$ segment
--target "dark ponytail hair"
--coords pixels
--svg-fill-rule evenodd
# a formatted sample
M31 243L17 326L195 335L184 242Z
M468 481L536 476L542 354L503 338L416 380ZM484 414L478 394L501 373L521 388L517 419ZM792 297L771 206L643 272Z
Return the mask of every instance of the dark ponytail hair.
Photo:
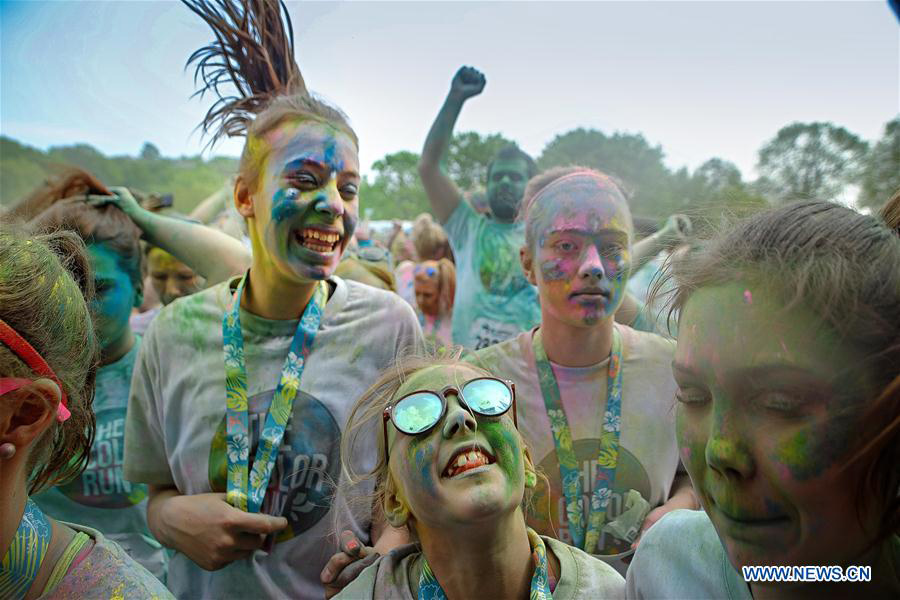
M346 134L358 149L358 139L342 110L310 95L295 59L292 24L286 7L281 0L182 0L184 4L204 20L210 27L216 40L191 54L187 64L196 63L194 78L204 84L193 94L201 96L210 91L216 98L200 126L204 133L211 135L210 146L221 137L246 135L247 139L242 153L239 170L252 192L256 190L260 173L268 154L268 146L261 138L287 120L315 121L331 125ZM229 93L223 90L230 84L236 93Z

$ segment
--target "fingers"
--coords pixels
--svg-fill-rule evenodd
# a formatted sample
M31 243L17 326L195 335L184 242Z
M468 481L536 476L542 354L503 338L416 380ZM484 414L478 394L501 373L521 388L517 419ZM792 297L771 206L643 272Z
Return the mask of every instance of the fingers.
M341 534L340 539L340 550L355 559L361 557L363 546L352 532L348 530L344 530Z
M116 196L94 195L93 194L84 196L87 204L93 206L97 207L105 205L110 203L114 203L117 199Z
M238 532L233 535L233 549L251 552L261 548L265 542L266 536L260 534L244 532Z
M286 528L288 524L287 518L255 513L246 513L239 510L235 509L228 517L226 521L225 526L233 530L250 533L263 535L263 536L278 532Z

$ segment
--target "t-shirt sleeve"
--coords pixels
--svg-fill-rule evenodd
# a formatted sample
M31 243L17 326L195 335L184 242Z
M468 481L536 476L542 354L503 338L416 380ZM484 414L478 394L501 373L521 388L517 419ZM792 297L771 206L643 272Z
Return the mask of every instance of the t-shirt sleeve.
M159 357L157 342L159 320L157 319L151 326L143 340L134 368L126 418L125 435L124 477L130 481L158 485L174 485L165 450L165 442L162 424L162 405Z
M460 201L448 220L442 225L454 249L460 248L465 245L469 234L474 225L480 217L465 199L460 199Z

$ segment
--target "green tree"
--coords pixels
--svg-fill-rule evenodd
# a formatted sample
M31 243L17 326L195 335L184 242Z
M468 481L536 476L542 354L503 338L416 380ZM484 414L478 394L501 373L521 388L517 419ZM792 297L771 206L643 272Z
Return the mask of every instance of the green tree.
M782 203L805 199L836 200L848 184L857 182L868 145L856 135L843 128L830 123L814 122L810 123L794 123L779 130L775 137L760 149L758 167L760 173L773 186L767 191L773 198Z
M883 136L871 149L865 157L860 192L857 203L862 207L866 207L877 211L900 187L900 115L885 125Z
M494 156L501 148L514 143L500 134L493 134L482 136L476 132L463 132L454 135L451 141L447 159L444 166L446 172L455 182L460 189L465 192L470 192L486 185L487 167Z
M683 208L690 199L675 193L671 185L671 174L663 163L664 154L660 146L651 146L641 134L616 133L609 136L597 130L579 128L557 136L544 149L538 160L539 168L544 169L556 166L581 165L598 169L619 179L629 196L633 213L643 216L663 218Z

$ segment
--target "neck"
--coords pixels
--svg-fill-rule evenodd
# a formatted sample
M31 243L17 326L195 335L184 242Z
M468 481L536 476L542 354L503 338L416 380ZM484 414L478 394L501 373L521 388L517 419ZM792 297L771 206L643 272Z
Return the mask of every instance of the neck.
M299 318L302 314L313 295L318 282L298 283L286 281L282 278L275 275L271 268L256 259L254 254L254 261L251 267L241 300L241 307L254 314L261 317L274 320L290 320Z
M129 352L135 343L135 337L129 326L126 332L117 340L102 349L101 354L100 366L105 366L113 363L119 360Z
M14 479L5 477L6 473L2 472L0 476L0 482L4 490L12 489L12 493L0 494L0 560L5 556L13 540L23 514L27 496L25 489L24 480L18 483L7 479ZM13 476L14 472L9 474Z
M611 351L613 331L613 320L611 316L592 326L573 326L555 319L545 312L542 316L542 322L540 328L544 349L550 361L559 365L570 367L584 367L597 364L607 359Z
M871 566L871 582L836 584L832 582L815 582L811 583L770 585L749 584L754 600L773 600L777 599L796 600L810 600L847 598L853 588L866 597L877 598L896 597L900 582L895 562L899 559L893 555L890 540L886 541L863 555L849 561L843 567L846 573L847 565Z
M534 567L523 514L518 508L506 516L489 523L482 522L462 527L444 528L434 531L420 530L419 534L424 556L449 600L473 598L521 599L528 598ZM485 578L474 574L491 574Z

